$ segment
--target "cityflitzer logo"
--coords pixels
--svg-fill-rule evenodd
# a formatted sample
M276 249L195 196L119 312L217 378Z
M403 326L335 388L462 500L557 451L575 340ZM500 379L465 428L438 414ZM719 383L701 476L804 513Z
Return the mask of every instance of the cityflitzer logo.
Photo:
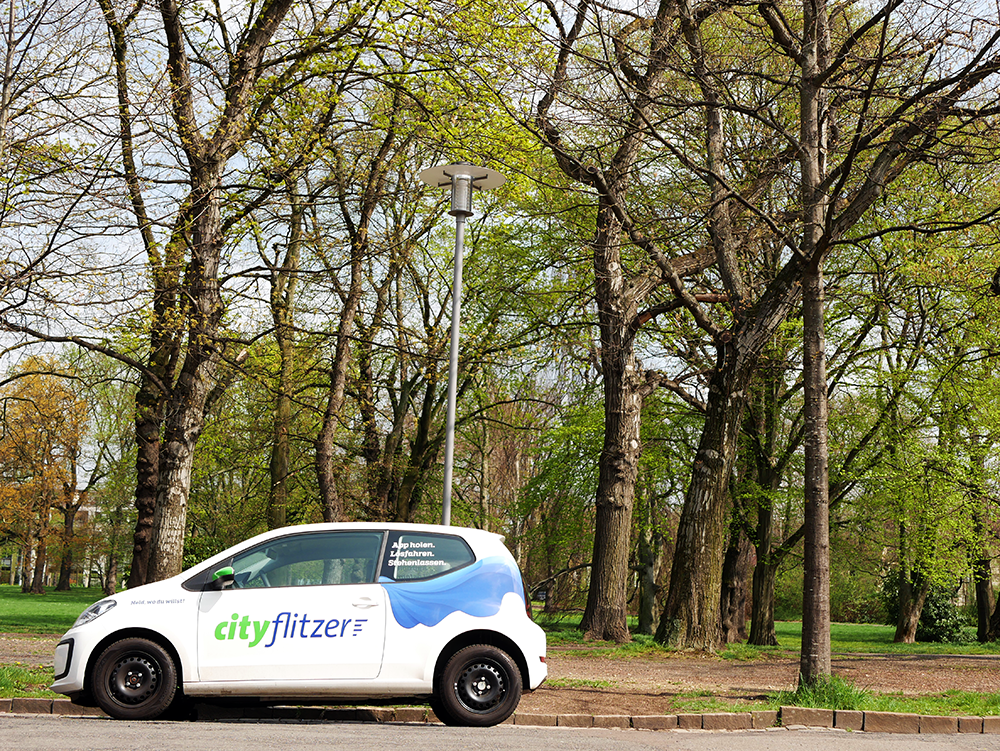
M248 647L254 647L261 643L270 631L270 641L264 645L265 649L271 647L280 639L339 638L350 636L357 636L363 632L367 619L324 619L310 618L305 613L300 618L298 613L281 612L272 620L252 620L250 616L234 613L229 621L223 621L216 626L214 633L216 639L222 641L237 640L248 641Z

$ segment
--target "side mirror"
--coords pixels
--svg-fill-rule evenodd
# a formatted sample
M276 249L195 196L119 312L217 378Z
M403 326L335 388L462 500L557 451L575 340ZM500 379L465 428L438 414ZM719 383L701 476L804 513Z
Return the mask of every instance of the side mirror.
M235 574L234 570L231 566L227 566L218 570L213 575L211 585L212 590L225 590L233 587L235 580Z

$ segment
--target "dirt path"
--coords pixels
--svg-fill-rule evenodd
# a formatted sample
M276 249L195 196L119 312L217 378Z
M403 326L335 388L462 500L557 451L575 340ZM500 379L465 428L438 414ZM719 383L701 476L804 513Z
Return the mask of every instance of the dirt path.
M759 698L772 691L795 688L799 665L797 656L740 662L699 654L654 658L613 659L581 655L569 650L553 649L549 655L550 675L558 685L545 685L522 701L521 710L554 713L631 714L665 714L678 711L677 700L704 692L733 701L747 701ZM1000 686L1000 656L959 656L835 655L832 664L834 674L845 678L858 687L883 693L932 694L952 689L975 692L996 692Z
M677 711L677 700L704 692L730 700L752 700L774 690L795 688L799 660L792 656L740 662L699 654L672 655L667 657L616 659L600 657L580 648L550 648L548 659L550 682L522 699L520 711L554 714L665 714ZM1000 656L960 656L834 655L832 672L867 690L913 694L931 694L953 689L977 692L996 692L1000 687ZM59 636L46 635L0 634L0 664L52 665L52 655Z

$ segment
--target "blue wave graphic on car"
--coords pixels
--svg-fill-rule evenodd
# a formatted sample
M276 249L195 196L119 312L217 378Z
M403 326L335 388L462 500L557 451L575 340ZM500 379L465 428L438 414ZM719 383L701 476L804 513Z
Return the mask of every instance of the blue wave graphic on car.
M499 611L503 597L509 592L524 598L519 573L501 556L483 559L456 571L429 580L409 582L392 582L384 579L380 581L388 595L394 616L399 625L408 629L420 624L431 627L435 626L451 613L462 612L475 617L486 617L494 615Z

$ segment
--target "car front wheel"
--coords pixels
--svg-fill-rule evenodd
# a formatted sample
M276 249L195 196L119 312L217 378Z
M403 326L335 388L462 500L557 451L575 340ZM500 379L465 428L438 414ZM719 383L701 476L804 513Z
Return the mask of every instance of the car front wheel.
M472 726L489 726L501 723L513 713L519 702L522 690L522 682L520 673L512 658L503 650L487 645L472 645L459 650L447 661L434 688L435 694L432 706L441 721L449 725Z
M95 701L108 715L117 719L155 719L164 714L171 705L177 692L177 673L174 660L159 644L143 638L127 638L116 642L107 647L98 658L94 666L92 688Z

